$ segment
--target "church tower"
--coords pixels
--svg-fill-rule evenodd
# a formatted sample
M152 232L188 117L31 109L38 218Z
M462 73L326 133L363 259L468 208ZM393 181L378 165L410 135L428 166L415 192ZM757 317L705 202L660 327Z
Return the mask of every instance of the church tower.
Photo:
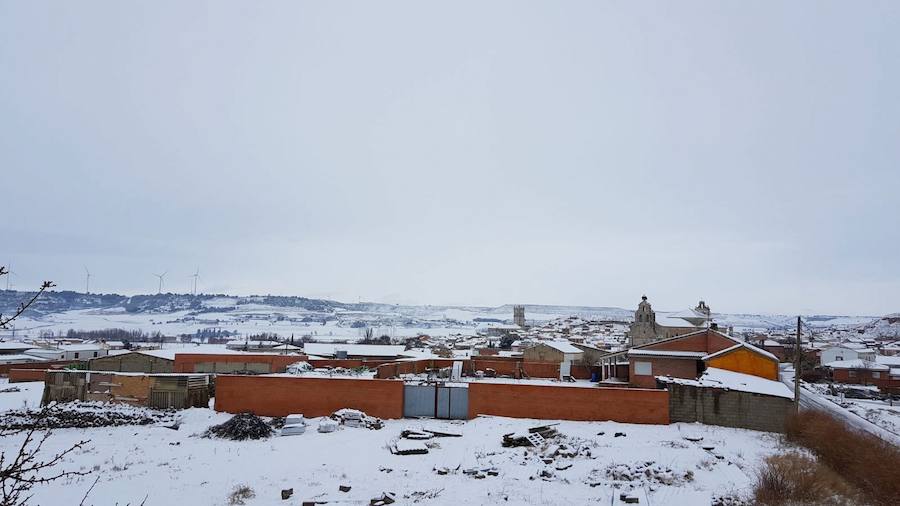
M630 339L630 345L635 346L654 341L657 337L655 314L650 303L646 295L644 295L634 315L634 321L631 325L628 335Z

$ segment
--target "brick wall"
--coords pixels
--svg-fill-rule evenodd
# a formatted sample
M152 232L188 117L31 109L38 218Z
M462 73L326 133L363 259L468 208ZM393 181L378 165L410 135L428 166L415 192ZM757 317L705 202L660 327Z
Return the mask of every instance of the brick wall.
M46 369L10 369L8 376L8 383L44 381L46 374Z
M195 372L195 367L198 363L259 364L269 365L269 372L273 373L284 372L287 366L298 361L306 361L307 357L303 355L254 354L246 353L222 354L204 354L176 353L174 364L174 373L190 373Z
M649 350L684 351L690 351L710 353L714 353L735 345L735 342L722 336L715 332L711 331L698 333L678 339L674 339L670 341L657 343L642 347L642 349Z
M371 380L353 379L218 375L216 383L215 410L232 413L249 412L263 416L283 416L294 413L300 413L309 417L326 416L342 408L352 408L364 411L370 415L382 418L403 418L403 382L391 380Z
M630 384L636 387L645 388L656 388L657 384L655 376L669 376L688 379L693 379L698 376L697 367L698 361L691 359L658 358L646 357L631 357L629 365L629 372ZM635 375L635 362L651 362L652 375Z
M669 424L669 408L668 393L663 390L650 390L631 388L593 388L519 385L491 383L469 383L469 417L488 415L522 418L594 421L609 420L628 423Z
M702 388L686 385L668 384L670 418L672 422L698 422L706 424L773 432L784 432L784 425L786 417L792 408L792 399L729 390L710 388Z
M0 375L5 375L14 369L33 369L37 368L50 369L54 369L63 368L69 365L85 364L87 362L76 360L59 360L57 361L49 361L14 364L6 364L0 365Z

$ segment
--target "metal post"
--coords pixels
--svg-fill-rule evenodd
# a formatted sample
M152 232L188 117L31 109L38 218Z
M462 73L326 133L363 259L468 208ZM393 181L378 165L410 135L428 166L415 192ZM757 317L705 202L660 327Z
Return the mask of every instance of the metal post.
M800 399L800 378L801 356L801 346L800 342L801 338L801 317L798 315L797 322L797 328L795 346L795 352L794 367L795 371L794 380L794 388L795 408L799 413Z

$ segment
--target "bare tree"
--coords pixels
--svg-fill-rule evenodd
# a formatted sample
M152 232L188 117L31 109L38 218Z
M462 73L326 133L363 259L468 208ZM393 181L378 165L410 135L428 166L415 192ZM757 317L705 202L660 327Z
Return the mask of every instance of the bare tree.
M74 471L60 471L55 469L68 455L84 446L89 441L80 441L67 449L54 454L48 458L40 455L43 445L50 437L52 432L47 424L41 423L46 420L51 408L45 406L27 427L12 428L0 427L0 439L25 434L24 438L15 455L0 452L0 506L24 506L31 497L30 490L34 485L51 482L63 478L88 474L90 472ZM8 329L11 322L23 314L38 298L43 292L55 286L51 281L44 281L37 292L29 299L20 303L15 312L10 316L0 315L0 329ZM0 266L0 276L8 275L8 270L4 266ZM40 428L47 426L46 431L39 432Z
M9 328L9 324L24 313L38 298L46 290L55 286L51 281L43 281L39 289L29 300L21 302L14 313L10 316L5 316L0 312L0 329L5 329ZM0 276L6 275L10 274L8 270L5 266L0 266Z
M40 427L44 426L51 408L45 406L26 428L0 429L0 439L25 433L25 436L15 456L8 460L6 453L0 453L0 506L25 506L31 497L30 490L34 485L51 482L65 477L89 475L90 471L61 471L54 469L71 453L83 447L90 441L83 440L64 450L45 458L39 455L44 444L51 436L52 430L48 428L43 433L38 433Z

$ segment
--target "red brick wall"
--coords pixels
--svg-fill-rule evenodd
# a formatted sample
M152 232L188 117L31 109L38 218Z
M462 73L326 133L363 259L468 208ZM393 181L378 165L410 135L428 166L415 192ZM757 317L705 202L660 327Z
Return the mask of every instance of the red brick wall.
M687 359L653 358L649 357L631 357L629 365L629 371L630 385L642 388L657 388L655 376L669 376L680 378L693 379L697 377L697 360ZM635 362L650 362L652 365L652 375L647 376L635 374L634 366Z
M8 374L10 370L17 369L33 369L37 368L52 369L64 368L66 366L74 364L82 364L86 362L78 360L59 360L57 361L52 361L36 362L17 364L6 364L0 365L0 375L4 375Z
M469 417L473 418L479 414L523 418L600 421L609 420L628 423L669 424L668 392L664 390L648 390L631 388L571 387L540 386L487 383L469 383Z
M44 381L46 374L46 369L10 369L8 376L9 383L25 382Z
M483 371L487 369L494 369L499 376L521 377L522 370L528 378L559 378L559 363L551 362L535 362L501 357L477 358L456 360L463 362L463 370L466 375L474 376L475 371ZM397 377L401 374L415 374L422 373L429 369L450 367L455 360L449 359L427 359L423 360L408 361L388 363L378 367L376 377L384 379ZM573 364L572 369L573 377L584 379L590 379L590 368Z
M352 408L364 411L370 415L382 418L403 418L403 381L331 378L303 378L258 376L217 375L216 382L215 410L232 413L249 412L263 416L283 416L294 413L300 413L310 417L326 416L342 408Z
M717 352L735 345L736 343L711 331L707 331L678 339L645 346L640 349L649 350L682 351L689 351L711 353Z
M269 364L272 372L284 372L286 367L293 363L307 360L305 355L248 354L243 353L227 354L204 354L176 353L174 363L174 372L179 373L188 373L195 372L194 368L197 363L211 362L246 363L262 363Z

